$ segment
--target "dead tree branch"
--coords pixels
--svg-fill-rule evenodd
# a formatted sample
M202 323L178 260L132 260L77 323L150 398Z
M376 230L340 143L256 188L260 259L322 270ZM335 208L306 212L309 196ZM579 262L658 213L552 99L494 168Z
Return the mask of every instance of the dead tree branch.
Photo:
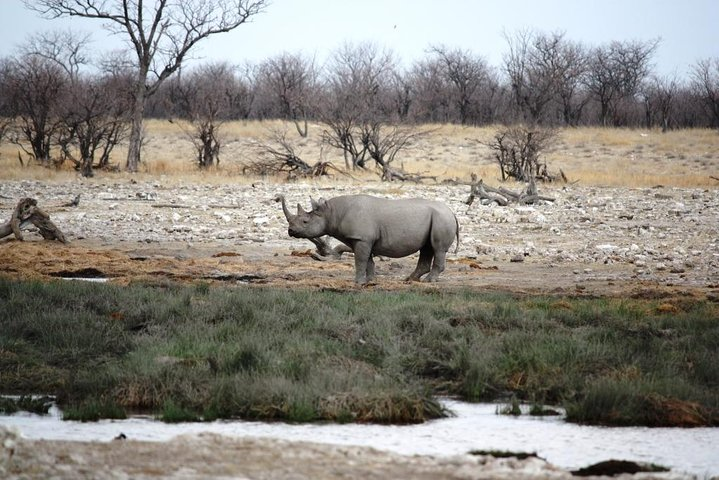
M482 179L478 179L475 173L471 175L472 181L469 185L471 189L469 197L465 202L469 207L477 197L481 201L494 202L501 206L506 206L510 203L525 204L533 204L542 201L555 202L554 198L541 195L538 194L535 180L531 178L526 188L521 192L514 192L504 187L495 188L485 184Z
M312 165L303 160L293 144L288 138L285 131L272 130L270 140L260 145L260 152L264 157L257 160L245 168L244 172L259 175L276 175L286 173L289 179L300 177L314 177L329 176L332 170L351 177L348 173L341 171L330 162L320 161Z
M63 243L68 243L65 236L50 219L49 215L39 208L35 199L31 198L23 198L18 203L11 216L10 220L5 223L0 225L0 239L13 233L17 240L23 241L24 240L21 230L25 228L31 224L38 228L40 233L45 240L57 240Z

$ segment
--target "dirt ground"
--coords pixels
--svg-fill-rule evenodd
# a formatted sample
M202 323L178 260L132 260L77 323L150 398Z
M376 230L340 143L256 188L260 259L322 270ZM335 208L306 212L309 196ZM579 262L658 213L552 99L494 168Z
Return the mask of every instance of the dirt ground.
M114 182L86 180L75 182L8 181L0 185L0 218L8 219L15 204L21 197L32 196L70 240L68 244L45 241L36 233L26 231L23 243L10 237L0 240L0 274L16 278L104 278L120 284L141 280L202 281L219 284L247 284L286 288L309 288L355 290L353 255L345 254L341 260L321 262L310 257L314 247L308 240L289 238L280 205L272 200L280 190L292 206L299 202L309 209L309 198L350 193L371 193L388 197L423 197L444 200L455 212L462 228L459 248L452 247L445 272L435 284L408 283L403 280L413 270L418 255L400 259L378 258L375 283L362 288L388 290L416 288L498 290L526 293L569 295L719 297L719 189L546 187L543 192L556 200L530 206L465 205L469 190L466 186L413 185L297 183L293 184L209 185L157 181L139 182L132 180ZM79 207L61 207L76 194L81 194Z

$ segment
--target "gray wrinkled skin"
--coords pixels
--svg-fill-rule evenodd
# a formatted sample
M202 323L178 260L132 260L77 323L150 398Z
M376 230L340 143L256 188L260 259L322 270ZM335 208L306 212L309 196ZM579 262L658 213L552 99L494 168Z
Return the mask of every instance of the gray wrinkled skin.
M340 196L327 200L312 201L312 211L306 213L298 203L296 215L289 212L282 195L278 195L275 200L282 201L283 210L289 223L288 234L297 238L313 238L329 235L351 248L355 258L355 283L365 284L374 278L374 255L396 258L407 256L419 251L420 256L416 269L406 280L418 281L427 273L426 281L435 282L445 268L446 254L455 239L459 244L459 225L454 213L444 203L422 199L387 199L363 195Z

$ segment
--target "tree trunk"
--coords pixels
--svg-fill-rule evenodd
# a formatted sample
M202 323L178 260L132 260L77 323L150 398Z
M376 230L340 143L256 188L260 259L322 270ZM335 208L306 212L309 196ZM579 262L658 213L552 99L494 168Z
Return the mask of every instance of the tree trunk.
M140 74L138 81L135 87L134 98L134 102L131 117L131 126L129 138L129 143L126 170L130 172L137 172L141 159L141 152L143 132L143 128L144 112L146 95L145 84L147 75Z

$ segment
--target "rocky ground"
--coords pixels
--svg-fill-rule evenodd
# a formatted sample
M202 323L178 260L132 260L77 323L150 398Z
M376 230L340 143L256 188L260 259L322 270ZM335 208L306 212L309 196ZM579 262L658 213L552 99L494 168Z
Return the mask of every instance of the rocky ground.
M529 206L465 205L470 187L374 183L212 184L185 183L163 179L147 181L121 178L54 183L35 181L5 181L0 186L0 219L8 219L19 198L33 196L67 237L70 244L43 241L38 234L27 233L25 243L7 237L0 241L0 273L18 277L99 276L121 283L144 277L306 287L352 289L353 262L350 254L335 262L318 262L308 255L315 247L307 240L290 238L280 205L273 200L276 193L283 192L292 206L299 202L309 210L309 198L362 192L390 197L423 197L444 200L455 211L461 226L461 240L458 252L450 251L448 268L434 288L498 289L534 293L612 295L655 295L674 294L719 297L719 189L687 189L661 188L635 189L570 186L540 187L540 192L557 200ZM417 263L416 256L400 259L378 259L375 289L419 288L403 281ZM61 207L80 193L78 207Z
M337 261L323 262L311 259L312 244L306 240L289 238L280 205L273 200L276 193L284 193L292 206L298 202L309 209L309 198L360 192L392 197L426 197L448 202L462 225L459 251L450 254L447 269L437 285L412 284L402 281L413 269L417 256L401 259L378 259L376 284L363 288L390 290L414 288L462 288L565 295L635 296L666 299L671 304L704 297L719 302L719 189L639 189L568 186L541 186L539 192L556 200L532 206L465 205L470 187L373 183L302 183L206 184L118 177L65 182L3 181L0 185L0 220L7 221L20 198L33 197L68 238L68 244L43 240L37 233L27 232L23 243L10 237L0 240L0 275L16 278L101 277L120 284L138 280L204 281L225 284L254 284L291 288L355 289L351 254ZM136 442L84 443L16 440L11 464L0 458L0 474L15 478L314 478L570 478L570 474L537 459L519 460L467 455L453 458L407 457L367 449L205 436L181 437L168 443ZM79 206L62 206L80 193Z

